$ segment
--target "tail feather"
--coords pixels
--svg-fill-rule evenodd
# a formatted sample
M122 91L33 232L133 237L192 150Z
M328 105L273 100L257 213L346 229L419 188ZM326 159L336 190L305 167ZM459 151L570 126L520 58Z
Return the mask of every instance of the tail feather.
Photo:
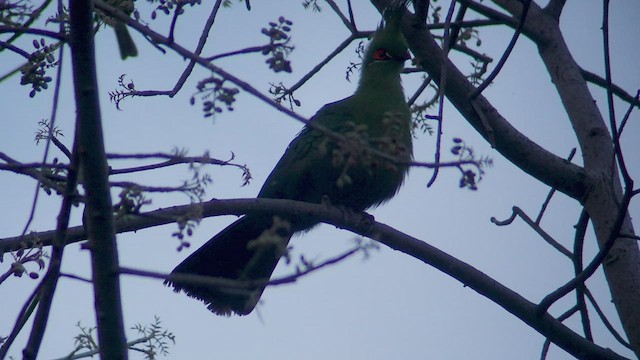
M113 26L116 36L118 44L121 57L124 61L128 57L135 57L138 55L138 51L134 41L130 34L126 25L120 22L116 22Z
M171 274L194 274L236 280L268 280L285 250L291 236L288 226L275 225L271 217L245 216L230 225L189 256L173 270ZM173 286L175 292L184 291L188 296L196 298L206 303L208 308L217 314L226 315L233 313L240 315L246 315L252 311L265 287L261 285L251 289L243 289L227 287L213 287L166 280L165 285Z

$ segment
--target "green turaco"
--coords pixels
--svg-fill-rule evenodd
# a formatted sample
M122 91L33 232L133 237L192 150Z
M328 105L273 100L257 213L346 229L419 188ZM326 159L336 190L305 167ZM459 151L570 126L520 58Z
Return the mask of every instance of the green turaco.
M364 54L359 84L355 93L347 98L324 106L309 121L341 135L348 141L340 141L307 124L290 144L261 189L258 198L290 199L314 203L326 202L358 212L379 205L394 196L402 184L412 156L411 119L399 76L409 55L399 28L400 19L405 10L403 5L385 11L385 20L375 33ZM318 221L304 216L266 215L247 214L217 234L175 268L173 274L194 274L231 279L268 281L292 235L315 226ZM174 281L170 283L176 292L181 291L206 303L209 309L218 314L248 314L254 309L265 287L260 285L251 290L201 286ZM393 161L372 153L372 148L398 159Z

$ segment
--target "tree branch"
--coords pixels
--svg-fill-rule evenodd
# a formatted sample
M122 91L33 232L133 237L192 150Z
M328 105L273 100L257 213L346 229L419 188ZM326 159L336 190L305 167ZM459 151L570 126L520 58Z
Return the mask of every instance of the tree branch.
M107 346L101 346L100 353L102 359L127 359L127 351L120 291L119 275L115 271L118 266L118 258L108 176L108 167L105 151L98 94L93 27L93 2L84 0L70 0L70 12L72 67L74 78L75 99L77 112L76 136L78 157L86 195L85 221L90 241L89 246L91 254L93 284L99 343Z
M279 213L287 215L305 214L318 220L375 240L424 262L451 276L494 302L523 321L569 353L581 359L626 359L609 350L602 348L584 339L547 313L540 316L537 312L537 306L480 271L424 242L396 230L384 224L375 222L371 216L360 213L347 213L340 209L320 204L312 204L290 200L274 199L238 199L236 200L214 200L201 204L203 217L218 215L238 215L248 213ZM135 219L119 222L119 232L132 231L172 222L172 218L190 212L197 204L164 209L136 216ZM79 241L84 234L72 234L74 229L70 229L69 241ZM3 249L7 248L7 239L0 242ZM46 235L42 233L38 236L45 243Z
M523 31L536 45L539 53L564 106L582 152L585 172L590 175L584 180L589 192L581 199L591 219L600 247L611 261L605 261L603 266L611 294L623 326L636 355L640 357L640 314L637 310L637 305L640 301L640 249L634 240L620 236L620 234L635 234L631 220L626 208L620 207L628 196L632 196L630 179L625 175L625 190L623 190L615 160L623 165L620 149L615 143L616 139L612 137L599 109L595 103L580 68L573 57L564 38L557 19L542 11L536 3L532 3ZM493 0L497 4L512 14L520 13L522 5L517 1ZM608 96L611 100L611 87L607 86Z
M611 89L614 94L624 101L635 107L640 108L640 102L637 97L630 94L620 87L612 83L611 85ZM598 75L585 69L581 68L581 73L585 80L606 89L608 87L607 82L605 79Z
M564 159L553 154L532 141L516 129L505 119L499 113L486 98L480 95L473 102L469 101L469 95L476 89L459 70L446 57L443 51L437 44L434 38L428 31L417 29L412 26L413 16L407 12L403 19L403 31L411 50L418 60L420 64L434 80L439 81L441 72L446 68L447 75L446 96L471 125L488 141L493 137L496 143L491 142L500 153L521 169L548 185L555 188L573 198L581 201L586 192L585 182L586 174L582 168ZM380 10L389 5L392 0L373 0L374 5Z

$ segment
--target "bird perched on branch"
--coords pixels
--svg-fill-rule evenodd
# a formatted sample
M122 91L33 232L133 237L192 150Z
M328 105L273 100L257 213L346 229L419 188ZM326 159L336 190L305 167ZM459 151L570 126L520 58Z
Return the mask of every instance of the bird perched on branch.
M402 184L412 156L411 119L401 83L400 74L409 55L400 27L401 16L405 11L404 3L387 9L384 14L384 21L376 31L364 54L359 84L354 94L348 98L323 106L290 144L262 187L258 197L296 200L314 203L326 202L358 212L385 202L395 195ZM195 274L237 280L269 280L292 235L315 226L319 221L307 216L301 215L295 217L276 214L253 214L249 213L221 231L177 266L171 274ZM248 314L254 309L265 287L261 285L249 290L234 288L210 287L175 281L165 281L177 292L181 291L206 303L209 309L218 314ZM339 139L309 124L313 124L341 135Z

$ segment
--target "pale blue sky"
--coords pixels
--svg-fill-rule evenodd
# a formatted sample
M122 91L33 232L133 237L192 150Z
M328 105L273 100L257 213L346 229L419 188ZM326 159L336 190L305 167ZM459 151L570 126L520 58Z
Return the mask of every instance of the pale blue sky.
M127 326L151 322L156 314L178 338L168 358L267 359L462 359L538 359L543 338L512 315L451 278L403 254L382 247L364 262L358 257L303 278L295 284L270 288L262 295L263 305L248 317L216 317L202 303L166 289L159 280L123 277L123 299ZM444 156L452 137L462 137L478 154L492 157L494 162L476 192L458 189L458 172L443 169L434 187L426 188L431 171L413 168L401 192L391 201L372 212L376 219L427 242L467 262L534 302L572 277L572 265L520 221L501 229L490 223L490 217L507 218L515 204L534 217L549 190L494 152L449 103L445 105ZM188 148L193 156L208 150L213 157L227 159L233 150L237 162L249 165L254 179L249 186L241 187L241 173L233 168L209 168L213 181L206 198L253 198L301 124L241 92L233 112L224 112L213 121L202 117L200 104L188 105L196 82L208 73L197 70L177 97L138 98L125 101L117 112L107 93L115 88L120 73L134 79L137 89L171 89L186 63L173 53L163 55L134 33L141 56L121 62L111 28L97 34L99 78L107 151L125 153L169 151L173 148ZM266 5L254 0L251 13L241 5L220 11L204 54L213 54L261 44L267 39L259 30L282 15L293 21L292 74L272 74L258 53L215 63L267 94L268 82L294 83L349 35L327 5L320 14L303 10L299 0ZM484 92L501 114L527 136L562 157L577 145L569 123L533 44L523 37L495 83ZM16 78L0 84L0 104L4 110L0 126L0 150L23 162L40 160L44 147L32 143L38 120L50 117L51 91L30 100ZM54 300L53 311L41 352L42 360L63 356L73 348L76 321L86 326L94 324L92 289L84 283L62 278ZM611 4L611 34L614 81L632 94L640 86L638 1L620 0ZM188 252L175 253L177 242L170 237L176 226L172 225L118 236L120 261L125 266L168 273ZM562 21L567 40L580 66L602 74L601 1L568 2ZM323 104L351 95L356 85L343 80L349 61L357 61L354 44L296 93L303 106L296 111L309 118ZM15 236L24 228L35 186L28 178L0 172L3 224L0 237ZM352 235L325 225L293 240L294 252L319 261L349 248ZM557 194L543 219L545 230L569 248L580 209L575 201ZM12 277L0 287L0 336L7 336L18 310L36 282ZM186 11L186 21L178 27L177 40L186 47L194 46L213 1ZM74 113L69 66L65 67L58 124L70 146ZM639 118L636 112L622 137L627 161L635 178L640 178ZM41 194L31 231L53 229L59 207L58 199ZM128 178L141 183L174 186L190 176L183 167ZM90 277L88 253L71 244L65 252L64 272ZM498 59L511 34L500 29L481 29L482 51ZM233 220L233 216L205 219L191 240L193 250ZM373 7L365 1L356 3L356 20L360 30L373 30L381 18ZM601 271L588 282L602 306L618 326ZM432 161L434 137L422 134L415 142L415 158L421 161ZM629 356L595 320L594 333L599 344ZM186 203L185 196L158 197L148 209ZM551 309L556 315L572 306L572 295ZM603 90L592 86L595 99L603 110L606 103ZM569 355L553 346L548 359L571 359ZM586 246L587 259L595 253L594 239L590 232ZM10 353L17 357L27 337L21 336ZM408 76L404 81L407 95L415 89L415 80ZM288 274L293 270L280 263L275 276ZM15 65L3 55L2 74ZM632 205L631 215L640 213L637 199ZM623 115L627 105L619 104L616 114ZM73 224L79 224L80 211L75 210ZM138 2L147 20L146 2ZM7 256L0 269L8 267ZM456 56L462 65L468 60ZM577 321L567 322L578 329ZM142 358L131 352L131 359Z

